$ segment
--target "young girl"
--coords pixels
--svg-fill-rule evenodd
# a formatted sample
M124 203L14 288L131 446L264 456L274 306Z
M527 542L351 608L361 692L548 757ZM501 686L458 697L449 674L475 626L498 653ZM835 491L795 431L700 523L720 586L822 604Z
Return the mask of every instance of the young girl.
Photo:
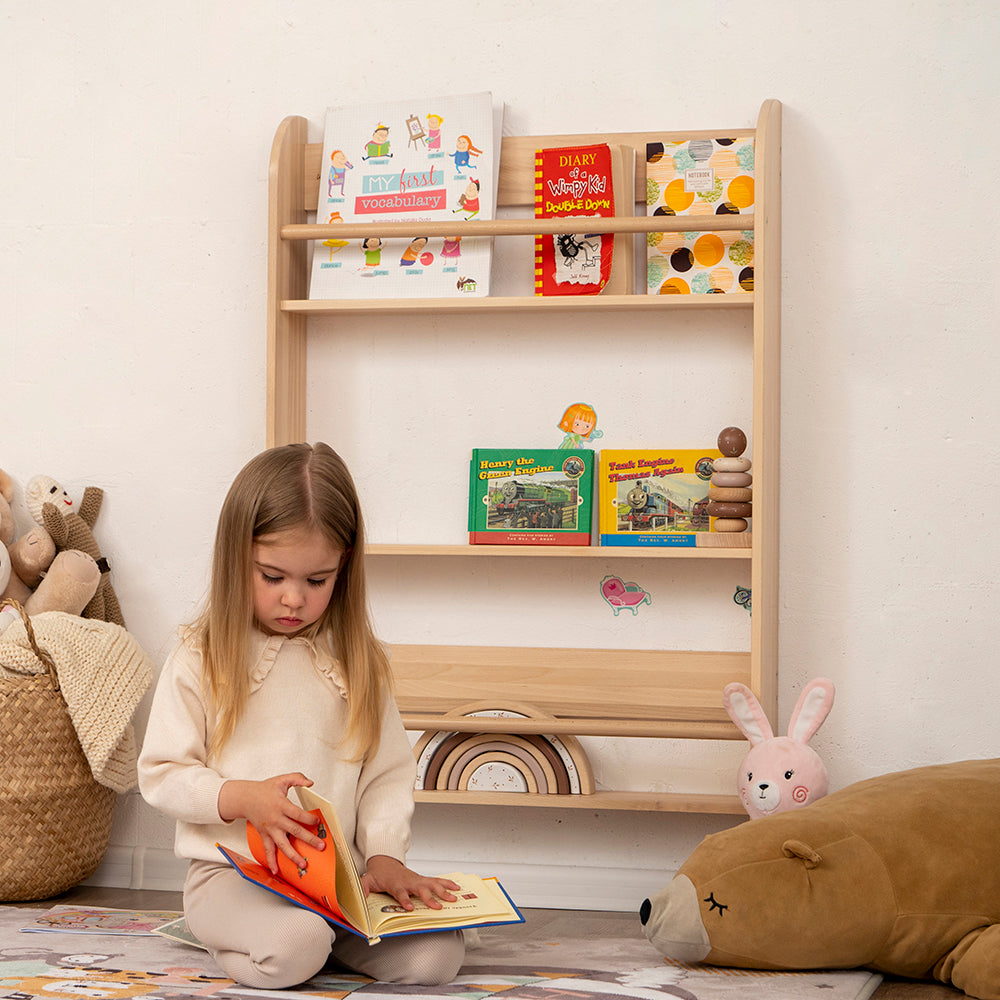
M332 957L353 970L381 980L432 985L453 980L465 955L462 932L448 931L384 939L375 946L244 880L218 853L216 842L247 855L246 820L260 832L272 872L278 850L300 865L305 863L288 838L292 836L321 849L314 818L288 798L292 786L312 784L333 803L363 874L365 890L389 892L407 910L416 896L435 909L453 896L454 882L417 875L404 865L413 805L414 759L391 694L387 653L373 635L368 614L363 561L364 531L354 484L341 458L327 446L298 444L268 449L239 472L224 502L218 523L208 604L165 664L157 687L140 762L140 788L147 802L176 818L175 851L191 861L183 893L186 922L230 978L259 989L284 988L310 978Z

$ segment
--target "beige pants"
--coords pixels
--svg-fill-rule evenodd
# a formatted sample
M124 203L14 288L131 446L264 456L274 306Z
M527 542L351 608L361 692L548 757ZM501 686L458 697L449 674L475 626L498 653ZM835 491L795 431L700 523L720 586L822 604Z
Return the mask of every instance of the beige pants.
M247 986L260 989L283 988L303 982L321 970L331 957L349 969L380 981L434 986L454 980L464 958L464 940L461 930L385 938L374 946L348 931L337 931L319 916L249 882L228 865L193 860L190 865L184 889L184 912L190 930L207 948L227 976Z

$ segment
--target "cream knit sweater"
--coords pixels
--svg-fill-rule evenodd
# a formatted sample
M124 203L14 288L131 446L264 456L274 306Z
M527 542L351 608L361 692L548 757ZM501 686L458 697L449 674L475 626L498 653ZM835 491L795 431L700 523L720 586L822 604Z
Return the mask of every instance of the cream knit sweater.
M386 700L379 751L364 763L350 762L337 746L347 719L347 693L336 663L324 658L307 640L265 635L256 631L252 640L251 691L245 711L229 741L216 756L206 751L213 730L212 711L202 683L201 654L190 640L182 641L165 663L157 688L139 762L139 787L146 801L176 819L175 853L183 858L223 862L215 842L248 854L244 820L224 824L218 813L218 796L227 779L258 780L298 770L313 780L315 789L333 803L362 872L367 858L380 853L405 861L412 813L415 761L394 701Z
M116 624L59 612L44 612L31 616L32 629L39 647L50 655L55 665L62 694L85 756L97 781L120 794L136 785L136 744L131 720L142 696L152 681L153 667L142 648L130 633ZM5 629L0 640L0 677L42 673L46 670L31 647L23 621L18 618Z

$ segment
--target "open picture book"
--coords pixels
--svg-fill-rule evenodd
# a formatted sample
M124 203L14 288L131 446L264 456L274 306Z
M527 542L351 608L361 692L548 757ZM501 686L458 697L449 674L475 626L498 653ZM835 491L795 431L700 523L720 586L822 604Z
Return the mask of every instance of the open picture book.
M292 837L293 847L307 860L306 868L300 869L281 852L277 852L278 874L274 876L267 867L261 838L251 823L247 824L248 841L254 860L216 844L229 862L244 878L287 899L297 905L320 915L330 923L366 938L372 945L382 937L500 924L523 922L523 917L496 879L461 873L443 875L459 885L454 903L441 899L442 908L437 911L414 897L412 911L404 910L391 895L373 892L366 896L355 860L330 802L308 787L295 787L302 808L317 817L316 835L327 843L325 850L320 851Z

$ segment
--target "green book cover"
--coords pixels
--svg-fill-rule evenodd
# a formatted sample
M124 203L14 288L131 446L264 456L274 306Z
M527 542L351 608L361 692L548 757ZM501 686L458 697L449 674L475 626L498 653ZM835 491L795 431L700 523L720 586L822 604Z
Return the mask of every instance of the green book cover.
M592 452L584 450L542 449L473 449L470 471L469 512L469 544L560 545L590 545L595 460Z

